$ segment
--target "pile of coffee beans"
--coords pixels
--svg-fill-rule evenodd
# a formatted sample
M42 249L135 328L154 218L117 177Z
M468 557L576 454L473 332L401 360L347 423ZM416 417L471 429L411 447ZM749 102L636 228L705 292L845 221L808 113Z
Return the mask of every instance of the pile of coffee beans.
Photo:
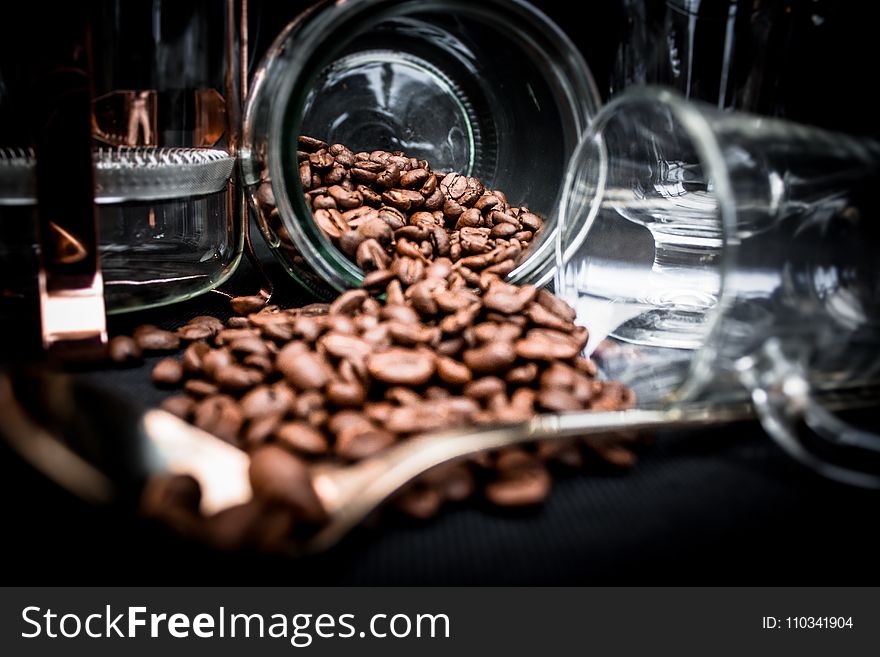
M501 192L487 191L481 181L456 174L434 174L426 162L383 151L360 153L305 137L300 139L300 172L318 223L331 240L367 272L362 289L346 291L331 303L288 309L268 305L258 296L232 300L240 315L223 322L211 316L196 317L173 333L148 325L111 341L111 356L120 363L139 357L141 352L182 351L182 355L165 357L152 368L155 385L180 390L162 403L164 409L252 453L254 491L297 516L319 523L321 514L302 463L353 463L425 431L525 421L537 413L625 409L635 404L632 392L620 383L596 379L596 364L580 355L588 339L587 329L575 325L574 309L546 290L504 282L543 223L525 208L510 208ZM396 506L414 517L428 518L446 504L478 496L498 506L538 504L550 492L552 467L580 467L596 457L623 468L634 464L633 436L622 436L616 444L576 441L509 448L430 471L396 498ZM182 499L191 507L195 496L178 480L151 493L154 500ZM241 534L222 529L220 542Z

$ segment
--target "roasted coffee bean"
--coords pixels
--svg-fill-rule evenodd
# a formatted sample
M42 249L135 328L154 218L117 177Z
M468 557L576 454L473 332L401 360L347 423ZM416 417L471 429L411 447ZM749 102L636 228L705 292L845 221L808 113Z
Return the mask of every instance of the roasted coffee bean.
M214 380L222 390L233 392L241 392L249 389L263 381L264 377L261 372L237 365L232 365L228 367L219 369L214 376Z
M456 355L461 352L465 345L464 340L460 337L452 337L440 341L435 348L436 353L440 356L446 356L451 357Z
M318 355L304 349L303 345L296 343L291 343L282 349L276 358L276 367L290 384L298 390L303 391L319 389L324 387L330 380L330 369L324 359Z
M434 299L438 307L445 313L453 313L461 309L467 308L476 303L480 303L480 297L476 294L468 290L441 290L434 293Z
M348 230L348 225L339 225L345 222L337 222L332 214L330 214L330 209L335 209L335 200L334 207L330 208L323 207L317 209L313 216L318 226L324 234L334 241L339 240L342 234Z
M355 257L355 263L363 270L369 272L374 270L379 271L386 270L390 264L390 259L381 244L376 239L366 239L357 246ZM396 275L391 271L385 283Z
M426 277L435 279L446 280L452 272L452 263L450 259L446 257L440 257L431 262L426 271Z
M180 345L180 338L173 332L152 327L152 328L138 332L133 336L138 348L146 352L160 352L177 350Z
M513 368L508 371L505 377L505 380L512 384L525 385L530 383L535 380L538 375L538 368L537 364L530 362L518 367Z
M392 386L386 391L385 396L386 400L400 406L409 406L422 404L423 399L421 394L409 388L402 386Z
M285 343L293 339L293 328L292 323L285 318L284 320L265 324L261 328L262 337L280 343Z
M469 208L459 214L455 226L455 230L460 230L466 227L477 227L481 225L482 217L479 210L475 208Z
M437 514L443 503L443 495L440 490L430 487L416 485L410 487L398 495L394 500L395 506L401 511L409 516L422 520L430 518Z
M392 189L381 194L382 199L385 204L404 212L419 208L424 204L425 200L419 192L411 190L401 189Z
M352 179L357 182L364 184L371 184L375 183L379 172L384 170L383 166L377 163L361 161L357 161L350 171Z
M349 290L339 296L330 306L329 311L331 315L343 315L352 316L360 309L364 301L368 298L366 290L355 290Z
M529 318L532 323L538 326L552 329L564 332L574 330L574 325L556 314L549 311L542 305L538 303L531 303L524 311L525 316Z
M385 169L377 174L375 183L380 187L385 188L390 188L398 184L401 178L401 167L397 164L393 162L386 162Z
M359 192L349 190L340 185L331 185L327 192L329 196L333 198L336 203L338 208L345 209L349 209L357 207L363 204L363 197Z
M464 394L469 397L480 400L485 400L497 394L505 392L506 386L502 380L494 376L486 376L479 379L475 379L464 387Z
M537 402L543 409L553 412L560 412L580 410L583 406L571 393L561 388L547 388L540 390L537 396Z
M425 274L425 267L421 259L409 257L398 257L392 262L391 269L403 285L409 286L421 280Z
M347 173L346 168L337 163L332 165L330 171L326 172L323 177L323 182L326 184L337 184L341 183L345 180Z
M218 349L210 350L201 357L201 367L205 374L212 378L216 376L217 372L231 365L234 361L231 352L227 349Z
M440 181L439 188L448 198L456 199L462 196L467 190L467 177L454 172L448 174Z
M392 228L381 218L376 217L369 219L357 227L358 233L366 240L375 240L381 244L386 245L390 243L394 236Z
M253 295L251 296L243 296L235 297L230 300L230 306L234 312L240 315L247 315L258 311L267 305L267 299L259 295Z
M323 170L331 167L335 163L335 158L323 149L309 155L309 162L313 169Z
M298 135L298 148L303 151L310 153L315 152L319 150L328 148L328 144L320 139L304 135Z
M483 304L485 308L508 314L513 314L521 312L531 301L537 292L533 286L526 286L519 288L515 286L502 283L498 283L490 287L483 297Z
M382 200L381 195L368 186L363 184L356 185L356 191L361 194L364 204L372 207L377 208L382 204Z
M367 360L367 366L371 376L381 382L393 385L407 385L416 386L425 384L434 373L436 365L436 359L430 352L418 350L398 348L392 348L382 352L371 354Z
M408 288L406 295L413 307L421 314L425 316L432 316L436 314L439 309L434 297L434 293L438 288L440 282L435 279L428 278L416 283Z
M361 460L379 452L391 446L395 439L391 432L375 427L368 420L366 425L356 424L345 427L337 433L334 448L335 453L340 457L347 460Z
M152 371L152 380L156 385L169 387L179 385L184 375L184 368L182 363L174 358L164 358L157 362Z
M162 521L183 536L196 538L203 534L205 523L199 513L199 505L201 501L201 489L196 479L189 475L162 474L151 476L147 481L141 496L139 510L144 516Z
M112 338L109 342L108 347L108 351L110 358L114 363L121 364L136 364L142 361L142 349L134 338L123 335Z
M522 459L507 459L504 463L500 478L486 485L486 496L491 502L500 506L523 506L542 502L550 492L550 477L545 467L538 460L527 456ZM502 462L497 465L501 468Z
M517 352L509 341L492 341L481 347L465 351L463 355L464 362L471 371L478 373L495 373L506 370L513 364L517 357Z
M636 401L634 393L628 388L617 382L608 381L606 382L596 382L599 386L599 392L594 395L590 401L590 408L597 411L618 410L623 410L634 407Z
M458 309L452 317L458 329L461 330L474 324L476 318L481 311L481 303L475 303L467 307Z
M357 382L353 381L332 381L327 387L326 396L328 401L335 406L342 408L361 408L365 400L366 394L364 386Z
M442 209L445 203L445 197L442 191L438 187L434 192L427 196L424 201L424 208L429 211L434 211Z
M576 311L561 299L557 297L545 289L543 289L538 292L536 299L537 303L558 317L569 323L574 322L576 315Z
M188 395L182 394L169 397L163 400L160 405L160 408L182 419L187 420L191 417L195 404L195 400Z
M249 326L248 328L236 329L225 329L219 332L216 337L215 344L222 346L227 346L234 341L245 338L259 338L259 331L256 329Z
M371 291L375 290L379 290L387 286L388 283L396 277L395 273L390 270L380 270L378 269L374 271L368 271L363 280L363 288Z
M250 480L255 493L268 499L275 500L297 510L306 521L319 523L325 519L326 513L312 487L309 470L303 462L286 450L274 445L266 445L254 451L251 456L250 471Z
M420 168L416 168L405 172L400 176L400 185L405 188L409 188L422 187L428 179L430 174L426 169ZM420 193L425 194L424 190L420 188Z
M184 382L184 390L191 395L198 398L201 398L213 395L218 393L219 389L217 385L211 382L199 379L190 379Z
M248 391L240 400L241 411L246 419L255 419L270 415L279 414L283 416L293 405L295 397L292 391L284 385L260 385Z
M326 454L329 449L328 441L320 431L303 422L286 422L277 428L274 435L279 444L295 452L308 455L317 455Z
M533 233L539 232L543 226L543 220L533 213L527 212L523 212L518 218L523 227Z
M474 326L474 333L478 341L483 342L497 341L508 342L512 342L521 336L522 332L522 328L516 325L505 323L501 324L494 322L484 322Z
M578 343L567 334L549 329L531 329L526 334L525 338L518 340L515 346L518 355L528 360L548 360L574 358L580 351Z
M260 416L248 422L241 437L244 449L251 450L267 442L274 433L277 428L283 421L283 414L279 413Z
M217 333L217 330L208 325L200 324L188 324L177 329L177 334L180 339L191 342L191 341L202 340L212 337Z
M389 291L389 303L382 308L380 315L382 320L403 322L408 323L416 323L420 322L420 316L413 308L405 304L405 300L401 292L399 303L390 303L391 294Z
M234 399L225 395L211 395L196 404L193 410L194 418L194 424L198 427L213 434L226 441L234 444L244 421L244 417Z
M253 337L247 336L232 340L229 344L229 348L232 353L240 356L255 355L265 356L269 354L269 350L266 343L258 337Z
M471 371L467 366L452 358L442 356L437 358L436 368L437 374L441 380L448 384L457 386L466 384L471 381L472 377Z
M338 359L352 359L363 360L371 353L372 349L371 344L362 338L355 335L345 334L334 332L330 332L323 335L318 342L319 347L324 349L325 352Z
M490 232L489 236L496 239L500 238L507 239L517 233L517 225L512 223L504 222L496 223Z
M436 327L428 327L415 323L390 321L388 324L389 335L394 343L406 347L412 347L439 341L439 333Z
M550 364L540 375L539 381L542 388L561 388L570 391L575 385L576 379L580 376L574 369L563 363L558 361Z
M355 230L347 230L341 234L338 241L340 250L350 258L355 258L357 253L358 248L366 239L364 235Z
M347 168L349 168L354 165L355 161L354 155L350 149L344 145L340 144L334 144L328 147L328 152L333 155L337 162Z

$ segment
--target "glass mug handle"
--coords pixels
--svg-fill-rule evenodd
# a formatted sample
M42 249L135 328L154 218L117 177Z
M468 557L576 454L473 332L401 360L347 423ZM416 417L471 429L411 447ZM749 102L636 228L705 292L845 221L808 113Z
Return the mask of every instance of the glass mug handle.
M769 338L754 354L740 358L735 365L739 380L748 391L755 411L765 431L786 452L796 460L826 477L843 483L869 488L880 488L880 468L872 472L829 459L833 452L850 456L849 463L857 461L863 464L866 456L880 464L880 436L858 428L844 421L824 408L815 398L802 366L785 355L778 338Z

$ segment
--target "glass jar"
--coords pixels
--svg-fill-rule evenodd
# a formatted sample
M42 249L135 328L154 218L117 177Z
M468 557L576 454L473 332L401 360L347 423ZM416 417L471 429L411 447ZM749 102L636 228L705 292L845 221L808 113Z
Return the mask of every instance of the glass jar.
M556 222L568 160L599 106L600 97L579 51L555 24L534 7L520 0L352 0L345 2L322 1L301 14L284 29L267 52L255 74L245 107L240 158L243 183L261 233L291 276L315 294L324 297L360 284L364 273L329 242L313 221L298 175L297 138L303 134L358 150L398 150L428 162L435 171L456 172L479 178L489 188L503 191L512 205L526 205L545 220L545 229L510 276L511 282L545 284L553 277Z
M109 314L142 309L188 299L218 286L233 272L241 257L241 189L236 185L235 148L240 119L239 65L235 18L224 4L215 1L128 3L117 0L102 0L44 18L45 7L27 7L28 19L0 45L0 287L3 309L31 316L41 296L37 272L44 276L47 239L67 249L97 252L95 280L102 282L104 307ZM34 117L42 99L64 83L63 75L76 76L85 92L85 112L70 119L70 125L84 133L83 151L66 151L61 139L46 140L46 128ZM71 191L84 194L83 216L97 225L93 231L68 230L44 203L46 196L64 199ZM61 65L66 50L93 54L80 57L76 70ZM57 160L56 176L40 176L40 161ZM94 175L85 175L89 153ZM89 46L65 48L66 41ZM101 285L93 289L100 298Z

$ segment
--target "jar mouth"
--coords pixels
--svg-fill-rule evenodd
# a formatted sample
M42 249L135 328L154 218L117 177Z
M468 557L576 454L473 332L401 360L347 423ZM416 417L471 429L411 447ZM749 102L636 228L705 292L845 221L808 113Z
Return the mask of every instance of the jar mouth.
M513 282L548 282L552 276L555 222L567 160L601 102L581 54L560 29L535 8L521 0L472 3L461 0L356 0L342 4L324 3L300 18L276 42L276 56L285 60L271 72L276 79L259 90L272 95L265 120L267 135L263 156L271 180L280 219L302 258L331 287L339 291L361 284L363 272L332 245L315 225L299 179L295 143L301 133L355 150L398 150L427 161L435 171L457 171L480 179L489 188L505 192L512 205L526 205L545 220L546 230L525 260L507 277ZM255 157L252 119L260 111L256 85L246 111L243 157Z

